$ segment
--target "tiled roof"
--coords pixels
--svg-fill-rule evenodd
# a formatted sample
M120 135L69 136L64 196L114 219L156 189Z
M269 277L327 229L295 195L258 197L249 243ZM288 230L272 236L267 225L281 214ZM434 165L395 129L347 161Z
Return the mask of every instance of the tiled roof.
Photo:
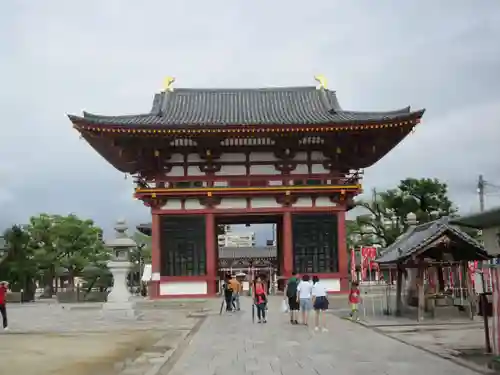
M409 107L394 111L384 112L367 112L345 111L339 105L335 91L325 90L314 87L288 87L286 88L240 89L177 89L160 93L155 95L151 112L146 114L122 116L103 116L84 112L83 117L69 115L70 119L74 122L81 121L98 125L135 126L177 126L196 125L200 126L243 125L271 125L280 124L295 125L368 122L375 122L397 120L403 120L411 116L421 117L424 110L411 112Z
M375 260L381 264L396 263L404 261L412 255L430 244L444 234L448 233L458 238L467 243L476 250L476 255L481 259L489 259L487 252L481 244L466 233L454 226L450 224L450 220L447 216L438 220L413 227L410 228L403 234L391 245L382 251L382 255ZM471 260L480 260L478 259L468 259Z
M227 259L250 258L273 258L277 256L277 252L276 247L272 246L266 247L219 247L219 259Z
M457 218L452 221L452 223L458 225L473 228L479 229L483 229L495 227L500 227L500 207L498 207L482 212Z

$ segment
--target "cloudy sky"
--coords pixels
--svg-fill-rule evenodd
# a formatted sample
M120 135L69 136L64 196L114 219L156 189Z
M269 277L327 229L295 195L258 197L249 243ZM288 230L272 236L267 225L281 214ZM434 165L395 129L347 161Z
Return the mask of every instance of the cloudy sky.
M94 219L107 229L120 216L134 223L148 220L149 210L132 199L132 183L116 171L78 136L66 117L67 113L80 114L82 110L105 114L125 114L149 110L153 94L160 89L165 76L175 75L177 87L250 87L314 85L313 76L320 73L329 78L329 88L337 90L343 108L362 110L388 110L410 105L428 110L419 129L365 174L365 189L391 187L406 176L439 178L449 183L451 196L464 213L479 208L475 185L481 172L489 182L500 185L500 41L500 2L496 0L454 0L278 1L188 1L164 1L89 0L81 1L4 1L0 15L0 128L0 226L26 221L29 216L41 212L66 214L71 212ZM500 204L500 189L490 189L486 206Z

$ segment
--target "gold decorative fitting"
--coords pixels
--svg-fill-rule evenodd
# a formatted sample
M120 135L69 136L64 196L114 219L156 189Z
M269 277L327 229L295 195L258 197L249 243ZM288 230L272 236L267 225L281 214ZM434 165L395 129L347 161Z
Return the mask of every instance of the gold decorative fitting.
M288 189L285 193L286 196L290 196L291 194L291 193Z
M207 192L207 196L210 197L212 197L212 192Z
M156 193L152 193L151 196L154 200L157 196Z
M157 149L156 151L155 149L154 154L155 157L159 157L160 155L160 153Z
M172 88L174 81L175 83L175 78L171 76L169 76L164 79L164 81L163 92L168 91L173 91L173 86Z
M208 148L206 151L206 155L209 156L211 156L211 152Z
M322 75L317 75L313 78L319 83L318 89L327 89L327 82L326 77L325 77Z
M341 148L339 147L336 148L336 153L339 154L343 153L342 152Z

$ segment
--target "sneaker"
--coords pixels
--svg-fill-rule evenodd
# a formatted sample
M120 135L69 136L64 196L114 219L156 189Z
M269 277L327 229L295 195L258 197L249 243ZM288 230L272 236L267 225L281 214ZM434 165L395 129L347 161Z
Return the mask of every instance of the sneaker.
M263 320L264 325L266 322L267 324L267 320Z
M259 324L262 323L262 320L258 320L257 324L258 322Z
M294 320L294 324L297 325L299 324L298 320Z
M9 327L5 327L4 330L5 331L9 331Z
M323 328L322 331L323 332L325 333L329 331L328 330L327 328Z
M314 329L314 331L319 331L319 327L316 326Z

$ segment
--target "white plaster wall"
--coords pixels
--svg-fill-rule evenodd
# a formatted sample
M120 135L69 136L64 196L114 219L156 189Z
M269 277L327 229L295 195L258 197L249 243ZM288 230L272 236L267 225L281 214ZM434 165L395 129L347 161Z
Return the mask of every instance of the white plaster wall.
M274 155L273 153L250 153L250 161L276 161L277 159Z
M246 167L243 165L222 165L220 171L215 172L215 175L245 175L246 173Z
M205 174L206 173L202 172L198 166L189 166L187 172L188 176L204 176Z
M297 199L297 200L293 205L293 207L312 207L312 198L308 197L301 197Z
M167 282L160 282L160 295L164 296L193 295L206 295L208 291L206 281L190 281L180 282L171 281Z
M281 180L269 180L268 182L269 186L281 186L283 185L283 181Z
M294 159L295 160L307 160L307 152L299 152L295 154Z
M198 199L190 198L192 199L186 199L185 204L185 210L202 209L206 207L201 204L200 203Z
M494 228L482 229L482 238L484 242L485 249L487 250L490 255L496 256L500 254L500 245L499 241L500 227L492 227Z
M251 201L251 207L254 208L272 208L281 207L281 204L278 203L274 197L260 197L256 198L252 198Z
M184 174L184 168L180 166L173 166L170 172L166 173L167 176L183 176Z
M332 203L328 197L319 197L317 198L316 199L316 207L335 207L336 205L333 201Z
M181 204L181 200L179 199L168 199L165 204L161 208L165 210L181 209L182 205Z
M308 166L305 164L298 164L295 169L290 172L292 174L308 174Z
M202 159L199 154L194 154L195 153L191 154L188 154L188 159L187 157L188 162L198 162L202 161Z
M234 162L245 162L246 160L246 155L241 153L222 153L224 154L220 155L219 161L221 162L225 162L229 161Z
M321 282L327 291L328 292L339 292L341 289L340 279L326 279L322 278L321 281Z
M245 198L223 198L217 208L246 208L247 206L247 202Z
M250 175L276 175L281 174L280 172L275 169L274 165L251 165L250 168Z
M326 159L323 153L324 152L314 151L312 152L311 153L311 161L314 162L321 162L325 160Z
M324 168L322 164L312 164L311 171L316 174L323 173L329 173L329 171L325 168Z
M184 162L184 156L183 154L175 153L173 154L172 154L169 160L169 162L174 163Z

